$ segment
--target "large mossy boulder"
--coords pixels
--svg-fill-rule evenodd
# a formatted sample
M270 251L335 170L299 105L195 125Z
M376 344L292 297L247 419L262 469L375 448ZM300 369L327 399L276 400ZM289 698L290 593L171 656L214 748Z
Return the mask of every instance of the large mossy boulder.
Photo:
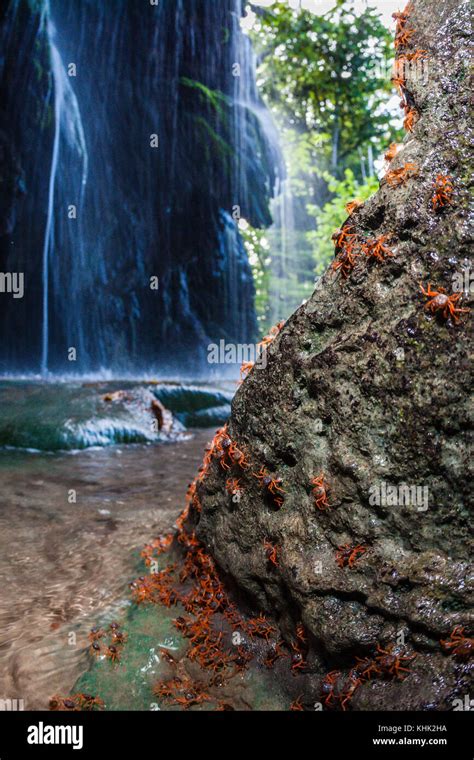
M423 65L407 67L405 97L418 119L389 168L390 173L412 163L415 167L400 185L382 180L379 192L354 212L345 225L361 245L387 234L390 253L379 261L360 248L354 268L345 279L340 270L328 269L310 299L291 317L268 351L266 368L255 367L234 399L228 433L245 453L252 467L231 473L241 481L240 501L227 494L225 484L229 474L215 460L199 491L203 510L195 518L198 537L251 604L276 619L285 638L291 642L297 622L302 621L309 635L305 700L318 700L324 675L335 668L348 675L356 657L376 656L378 646L411 657L407 673L368 680L353 694L353 709L453 709L454 700L468 695L469 663L441 645L459 625L468 636L472 588L468 463L469 387L468 357L472 350L471 314L462 312L446 319L441 308L431 313L419 284L453 293L464 277L467 292L454 306L469 307L469 90L468 81L469 3L458 0L416 0L406 27L416 30L403 54L423 50ZM284 501L280 508L255 475L263 468L282 481ZM437 176L449 177L455 191L446 206L433 207ZM312 480L322 474L328 486L328 508L318 510ZM351 566L337 562L338 548L347 545L364 547ZM278 567L269 561L264 541L278 548Z

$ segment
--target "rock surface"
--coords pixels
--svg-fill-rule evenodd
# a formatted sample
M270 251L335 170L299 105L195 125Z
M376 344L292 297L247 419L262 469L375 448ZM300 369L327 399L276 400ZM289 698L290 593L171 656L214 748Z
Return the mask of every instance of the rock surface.
M269 350L266 368L255 367L234 399L228 434L245 453L251 468L228 473L215 460L199 490L203 511L194 517L198 537L254 608L264 610L277 621L286 640L294 640L295 625L301 620L309 633L304 703L319 700L323 677L335 668L348 676L356 657L376 656L376 647L394 647L405 656L416 655L405 678L373 678L353 693L352 709L453 709L453 700L469 694L469 664L440 647L458 624L472 629L472 578L468 471L469 389L468 355L472 349L471 314L462 313L459 324L426 310L420 284L445 287L449 294L469 263L469 100L468 71L469 3L456 0L416 0L407 26L416 30L407 51L426 50L425 77L415 67L407 75L407 91L421 117L390 166L391 172L412 161L418 173L397 188L382 180L380 191L353 214L348 221L361 241L389 234L392 255L379 262L361 255L347 280L331 268L321 279L311 299L292 316ZM452 176L454 191L452 203L435 212L432 202L436 175ZM284 504L280 509L254 476L263 468L282 481ZM410 503L384 502L382 489L404 485L420 488ZM349 567L340 567L336 560L337 547L361 545L368 550ZM328 484L328 509L317 510L311 481L323 473ZM241 479L240 501L227 495L224 484L230 475ZM278 568L269 562L262 542L266 540L278 548ZM469 306L468 291L457 306Z

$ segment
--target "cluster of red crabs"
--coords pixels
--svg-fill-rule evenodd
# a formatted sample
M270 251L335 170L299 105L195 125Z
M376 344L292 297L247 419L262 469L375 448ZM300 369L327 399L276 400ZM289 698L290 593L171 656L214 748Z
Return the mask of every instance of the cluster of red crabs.
M176 533L159 537L143 548L142 557L149 568L176 542L184 554L183 561L141 576L129 585L136 604L161 604L169 608L180 605L184 611L173 622L175 628L190 642L186 657L210 675L206 681L197 682L181 671L155 685L154 693L161 703L186 708L206 703L217 703L217 710L233 709L208 693L245 670L254 658L267 668L272 668L279 659L288 658L289 667L294 674L307 672L308 634L301 622L296 625L293 638L289 643L278 637L276 627L262 614L245 618L230 598L218 574L214 561L201 545L194 531L186 528L190 512L200 513L202 508L197 488L215 462L227 473L225 489L233 498L243 491L242 475L252 469L245 451L230 435L226 424L216 434L206 453L198 475L188 489L186 508L176 522ZM365 683L376 678L402 680L410 672L409 667L416 655L407 655L402 647L393 645L383 648L378 644L372 656L357 659L347 674L337 670L330 671L322 680L320 698L323 708L346 710L356 690ZM391 234L361 241L350 219L333 237L337 256L331 268L347 279L360 257L380 263L394 255L390 248ZM397 23L395 42L397 53L393 82L400 94L405 115L404 126L410 133L420 116L406 85L405 67L427 58L426 50L406 51L416 31L408 27L412 7L410 2L405 10L393 15ZM95 627L90 633L90 650L93 655L104 655L113 663L118 663L126 637L114 622L107 631ZM426 308L458 323L458 314L470 311L456 307L462 293L447 295L444 288L433 289L420 284L422 295L429 299ZM252 474L257 480L268 503L278 510L284 505L283 481L262 467ZM469 658L474 650L474 639L464 635L464 628L456 626L448 639L440 641L442 649L460 660ZM49 707L56 710L91 710L104 708L103 700L86 694L77 694L66 698L54 696ZM454 188L450 176L437 174L431 204L435 213L452 203ZM324 474L318 474L309 485L315 509L324 512L334 506L329 500L330 486ZM341 569L353 567L367 551L366 546L345 544L336 549L335 560ZM384 180L389 186L398 187L418 174L418 167L411 162L387 172ZM262 550L270 566L278 569L280 547L266 538L262 541ZM282 329L283 323L278 323L259 345L260 351L266 350ZM385 157L389 165L397 154L398 146L392 143ZM162 648L161 655L172 667L177 668L177 663L169 652ZM291 711L305 710L302 696L291 704ZM363 204L356 200L346 206L350 216ZM248 375L255 364L248 362L241 367L242 379ZM256 639L265 646L254 647Z
M215 562L199 542L189 520L193 512L200 513L202 508L197 489L213 465L234 476L226 479L226 490L233 495L243 487L236 475L251 468L242 447L232 440L227 425L218 431L207 450L197 477L188 487L186 507L177 520L175 532L157 538L143 548L141 555L149 571L129 584L135 604L161 604L168 608L180 606L183 611L172 621L176 630L188 640L187 658L198 665L203 676L197 680L190 677L168 650L160 648L160 655L175 672L171 676L156 683L153 690L161 705L186 709L207 703L214 704L216 709L222 711L234 708L214 695L217 689L236 676L243 673L254 660L258 666L272 669L279 660L287 659L289 671L295 675L311 672L307 657L309 650L309 635L301 621L296 625L291 641L280 639L276 626L262 614L252 617L244 616L231 599L219 575ZM319 698L323 709L346 711L357 688L375 678L401 680L407 676L415 654L407 655L403 647L391 645L384 649L378 644L373 655L357 659L347 674L333 669L322 679ZM118 663L127 636L113 622L107 630L95 626L89 634L91 655L103 655L113 663ZM101 709L105 706L99 697L80 693L66 697L54 696L50 703L51 709L69 711ZM456 626L448 639L440 641L443 650L461 660L467 659L474 652L474 639L466 637L462 627ZM282 506L283 485L281 479L272 477L264 469L252 474L278 509ZM311 492L315 509L323 513L334 506L329 500L330 486L323 474L311 480ZM340 568L352 568L368 549L363 546L346 544L337 549L335 559ZM279 548L264 538L262 549L270 565L278 569ZM180 550L176 553L177 561L157 570L158 558L173 547ZM300 696L289 705L292 711L314 709L314 698L309 708Z
M340 274L344 281L349 277L360 260L381 263L395 255L389 247L395 236L391 233L368 239L361 239L350 219L333 235L336 257L331 269ZM420 117L412 96L407 87L406 74L410 67L426 60L428 56L427 50L417 49L412 52L407 51L417 30L409 27L410 16L413 10L411 1L403 11L393 14L396 24L395 46L397 53L392 81L401 96L401 107L405 113L404 126L407 132L413 132L414 127ZM433 288L429 282L426 288L420 282L420 292L427 300L426 307L431 313L440 315L444 319L450 318L455 324L459 323L459 315L468 312L467 308L459 308L457 304L462 296L461 292L448 295L444 287ZM414 162L407 162L398 168L389 170L389 166L399 151L399 146L393 142L385 155L388 170L382 182L392 187L401 186L419 174L419 168ZM454 192L453 178L440 172L434 179L431 206L434 212L438 213L448 206L452 204ZM346 210L350 216L363 205L361 201L355 200L346 205Z

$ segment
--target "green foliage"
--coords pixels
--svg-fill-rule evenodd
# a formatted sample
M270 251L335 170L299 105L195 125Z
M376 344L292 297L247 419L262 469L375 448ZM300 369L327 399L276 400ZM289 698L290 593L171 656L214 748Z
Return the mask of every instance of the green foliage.
M230 98L220 91L211 89L199 81L190 79L186 77L183 77L179 80L182 85L199 93L202 101L208 103L213 108L220 118L225 118L226 114L226 109L231 106L231 102Z
M308 238L313 247L316 264L316 274L321 275L334 256L334 246L332 240L332 236L335 230L339 228L347 218L346 204L354 200L366 201L378 188L379 184L377 177L371 177L365 184L359 184L356 180L352 171L347 169L343 180L337 180L333 178L327 177L329 190L333 195L333 199L326 203L322 209L315 206L310 209L315 215L317 222L317 230L308 233Z
M267 334L272 326L289 315L304 300L310 296L314 288L314 279L312 272L314 265L314 254L305 232L293 230L292 235L295 240L287 240L286 245L287 249L296 248L299 254L296 260L286 257L282 241L277 238L278 230L272 229L266 231L256 229L244 222L239 227L248 255L253 274L256 291L256 299L255 303L260 336Z
M255 302L255 306L260 336L263 336L268 330L270 323L269 305L270 269L271 260L269 256L269 243L264 230L254 228L246 222L241 222L240 227L240 233L246 248L252 270L256 293Z
M390 69L392 54L391 36L374 9L369 8L357 15L351 0L340 0L334 9L321 16L306 10L290 8L287 3L277 2L268 9L258 8L258 22L253 32L254 41L260 53L259 79L262 92L278 116L280 122L304 138L313 162L338 178L343 178L346 167L358 174L360 170L360 153L366 153L369 143L375 153L380 153L392 136L389 126L390 117L385 105L386 95L391 86L386 71Z
M190 95L186 117L192 120L200 153L200 160L208 164L217 159L219 163L219 170L223 177L229 177L231 172L234 151L230 141L230 128L229 117L232 104L231 99L224 93L219 90L209 88L200 81L182 77L179 84L187 90Z
M326 173L325 178L333 198L322 207L309 206L308 211L314 215L317 225L316 230L304 231L293 231L294 241L288 246L298 251L297 260L285 260L279 242L276 238L273 230L264 231L253 228L245 222L241 223L240 230L251 264L256 290L256 309L260 336L267 334L271 326L281 319L285 319L303 300L309 298L314 288L314 274L320 276L331 262L334 256L333 234L347 218L346 204L354 200L366 201L378 188L380 183L376 177L371 177L364 183L359 183L351 170L347 169L343 180L337 180Z
M265 237L271 244L267 256L271 274L259 274L268 303L262 297L259 307L264 319L272 322L289 315L313 290L315 273L319 276L334 256L332 233L348 217L344 206L354 198L366 199L378 188L374 165L391 141L399 141L401 134L388 104L391 89L390 76L393 59L392 37L375 9L368 7L362 12L356 12L353 0L338 0L332 10L322 15L300 8L293 8L281 0L268 7L250 5L257 17L250 33L258 55L258 85L279 126L281 144L287 168L286 192L293 200L290 222L287 213L282 214L282 197L275 199L274 208L281 230L270 229Z

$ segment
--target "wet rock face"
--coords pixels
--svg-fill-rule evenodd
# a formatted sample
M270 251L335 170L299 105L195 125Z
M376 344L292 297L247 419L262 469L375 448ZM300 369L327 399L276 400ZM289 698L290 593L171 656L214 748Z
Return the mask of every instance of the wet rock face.
M470 563L468 455L468 356L472 347L472 314L463 313L458 324L426 309L419 282L452 293L468 265L468 64L469 4L455 0L416 0L407 26L416 30L407 51L426 50L425 78L414 69L406 73L406 88L421 116L388 169L393 171L412 161L418 174L397 187L382 180L380 191L347 220L359 242L391 234L390 255L380 262L361 253L347 279L331 268L321 279L311 299L294 314L269 350L266 368L254 368L234 399L229 431L251 464L249 470L228 473L215 461L200 490L202 513L196 517L198 536L254 606L274 616L287 640L294 639L295 624L302 620L309 634L305 699L318 699L326 673L336 668L348 676L356 657L376 657L376 646L415 656L403 678L374 677L354 692L352 709L453 709L453 700L469 693L469 665L439 645L460 624L472 635L472 567ZM435 212L432 201L436 175L451 176L455 191L451 203ZM284 503L280 509L254 474L262 468L282 480ZM327 490L327 508L317 509L313 479L323 475ZM227 495L224 482L230 475L240 478L240 501ZM344 546L365 548L349 565L337 551ZM264 540L278 548L278 567L268 561ZM465 309L471 300L468 291L456 305Z

